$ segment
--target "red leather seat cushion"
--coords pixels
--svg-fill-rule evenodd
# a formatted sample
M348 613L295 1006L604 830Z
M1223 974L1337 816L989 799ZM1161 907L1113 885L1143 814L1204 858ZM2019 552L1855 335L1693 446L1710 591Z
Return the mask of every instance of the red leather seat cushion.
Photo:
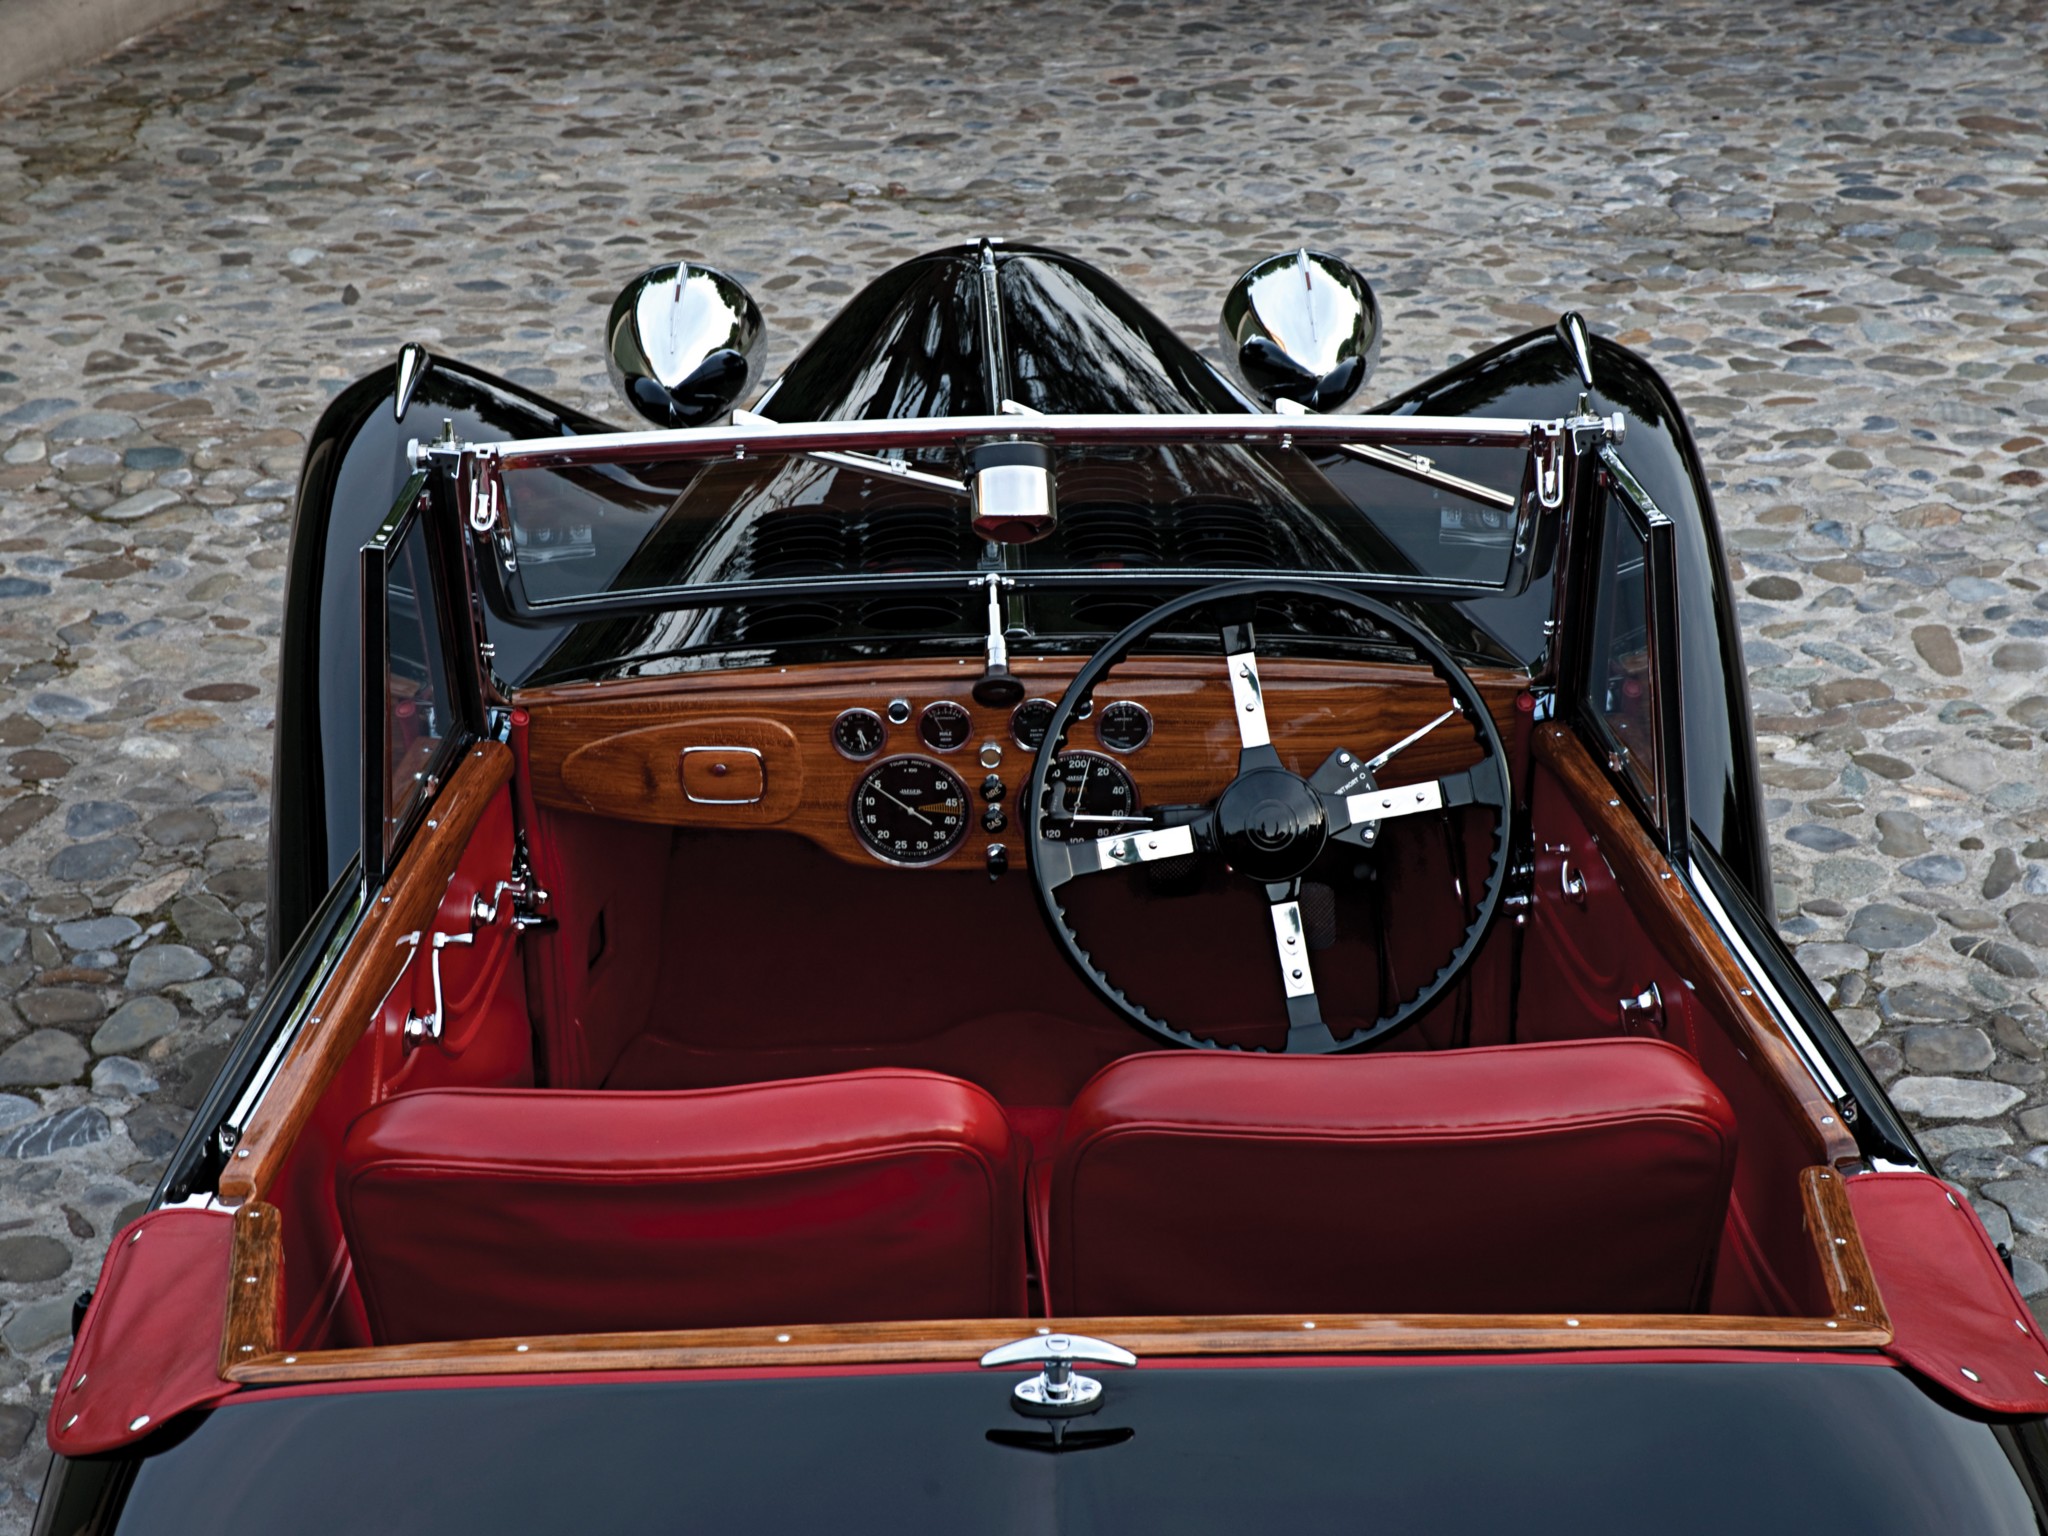
M1634 1038L1362 1057L1293 1057L1187 1052L1136 1055L1105 1068L1080 1093L1065 1124L1051 1195L1051 1294L1057 1315L1301 1312L1675 1312L1703 1306L1734 1170L1736 1125L1728 1102L1681 1049Z
M779 1323L1024 1315L1022 1158L997 1102L972 1084L929 1072L875 1070L808 1079L671 1093L437 1089L398 1096L366 1112L350 1127L337 1174L337 1198L358 1285L378 1343Z

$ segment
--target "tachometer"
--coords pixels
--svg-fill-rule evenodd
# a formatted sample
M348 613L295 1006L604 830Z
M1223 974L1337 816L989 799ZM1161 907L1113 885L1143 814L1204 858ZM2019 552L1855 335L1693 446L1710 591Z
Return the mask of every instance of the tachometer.
M1146 823L1139 819L1137 789L1129 773L1113 759L1093 752L1075 751L1058 756L1047 782L1048 802L1042 809L1043 834L1050 840L1080 841L1134 830Z
M907 865L933 864L954 852L967 834L969 813L968 790L962 780L943 765L922 756L900 756L881 761L859 779L851 799L850 816L855 833L869 850L886 862Z

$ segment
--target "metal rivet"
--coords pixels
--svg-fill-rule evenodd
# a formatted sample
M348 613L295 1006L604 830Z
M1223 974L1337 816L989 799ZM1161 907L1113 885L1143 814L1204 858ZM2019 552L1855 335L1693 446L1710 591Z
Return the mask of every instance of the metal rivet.
M1567 1318L1565 1321L1567 1327L1576 1327L1580 1326L1579 1320L1575 1318Z
M151 1415L144 1414L131 1421L128 1427L131 1432L139 1431L151 1422Z
M1978 1374L1968 1368L1959 1368L1961 1375L1973 1383L1981 1380Z
M1038 1326L1035 1331L1040 1335L1049 1335L1051 1331L1048 1326Z
M1838 1327L1838 1323L1832 1320L1830 1320L1825 1322L1824 1326L1830 1329L1834 1329Z
M239 1347L239 1352L246 1353L250 1353L254 1352L254 1345L245 1344Z
M430 830L438 828L438 820L431 818L427 824Z
M516 1352L523 1353L529 1352L529 1346L525 1344L520 1344L516 1346Z
M1958 1203L1953 1193L1947 1193L1948 1202L1953 1207L1960 1208Z
M1833 1116L1823 1116L1820 1123L1824 1125L1833 1125L1835 1121Z
M778 1343L787 1343L791 1341L791 1335L787 1333L780 1333L775 1336Z
M246 1159L250 1157L250 1151L245 1148L237 1151L237 1157L241 1159Z
M2048 1375L2036 1369L2033 1374L2035 1375L2037 1380L2044 1385L2048 1385Z
M1304 1320L1301 1327L1305 1330L1314 1330L1318 1324L1313 1320Z
M63 1427L64 1430L70 1430L78 1421L79 1415L73 1414L66 1422Z
M87 1374L82 1373L75 1381L73 1387L74 1392L85 1387L88 1378Z
M1291 971L1292 978L1298 980L1302 978L1303 974L1302 969L1296 968Z
M284 1364L296 1364L298 1357L292 1355L288 1355L284 1357Z
M1852 1304L1852 1310L1856 1312L1867 1312L1867 1307L1863 1304Z
M129 1243L132 1244L138 1242L143 1234L142 1230L137 1230L130 1236Z
M1847 1240L1845 1237L1838 1236L1832 1239L1836 1246L1846 1246Z

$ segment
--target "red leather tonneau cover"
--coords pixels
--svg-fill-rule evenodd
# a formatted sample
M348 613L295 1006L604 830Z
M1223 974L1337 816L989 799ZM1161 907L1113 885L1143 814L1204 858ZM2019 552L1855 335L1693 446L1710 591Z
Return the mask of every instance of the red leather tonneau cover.
M1986 1411L2014 1414L2048 1414L2048 1353L2034 1318L1972 1208L1938 1179L1921 1172L1857 1174L1844 1180L1858 1228L1895 1335L1887 1353L1947 1391Z
M105 1260L81 1334L66 1366L49 1418L48 1444L67 1457L104 1451L141 1439L184 1410L216 1402L237 1389L218 1375L231 1257L232 1215L224 1210L172 1209L147 1213L117 1234Z

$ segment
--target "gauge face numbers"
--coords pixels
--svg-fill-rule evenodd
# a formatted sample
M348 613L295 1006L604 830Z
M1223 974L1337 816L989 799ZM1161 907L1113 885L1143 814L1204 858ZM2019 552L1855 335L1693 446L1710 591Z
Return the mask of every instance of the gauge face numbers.
M873 711L863 708L851 708L839 714L832 727L832 739L837 750L852 760L864 760L872 757L881 750L885 739L885 729L882 719Z
M934 863L950 854L963 842L970 820L969 792L962 780L942 764L920 756L900 756L878 763L859 778L849 810L856 835L875 856L893 864L918 865Z
M1054 715L1056 707L1053 701L1042 698L1031 698L1018 705L1011 715L1010 727L1013 740L1028 750L1035 751L1042 745Z
M952 701L940 701L927 706L919 721L919 737L927 747L937 752L951 752L966 744L972 733L972 719L965 707Z
M1132 753L1143 747L1151 738L1153 727L1152 717L1144 706L1133 701L1118 701L1106 705L1097 717L1095 725L1097 737L1105 747L1120 753Z
M1136 829L1143 824L1138 818L1138 799L1135 784L1126 770L1111 758L1093 752L1077 751L1059 755L1048 778L1046 812L1041 821L1043 835L1051 841L1085 841Z

